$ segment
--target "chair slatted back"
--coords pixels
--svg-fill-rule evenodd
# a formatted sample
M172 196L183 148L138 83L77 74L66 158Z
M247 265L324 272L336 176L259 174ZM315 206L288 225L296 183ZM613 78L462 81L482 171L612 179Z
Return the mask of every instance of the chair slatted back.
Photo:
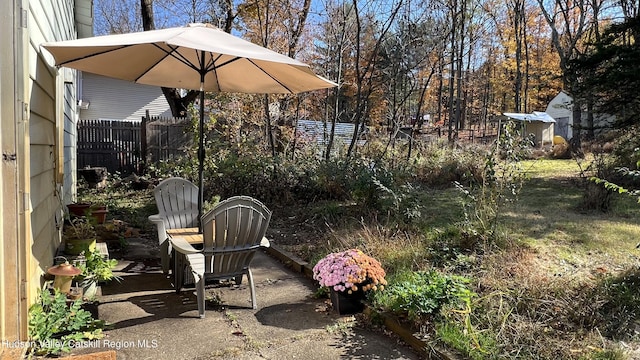
M205 256L205 272L213 274L217 277L223 278L240 274L247 269L266 232L271 216L271 212L267 207L257 200L246 196L236 196L219 203L216 207L203 216L202 220L204 241L203 252Z
M198 208L198 197L199 191L197 186L183 178L175 177L166 179L159 183L154 190L154 194L159 213L166 221L165 225L170 229L194 227L197 226Z

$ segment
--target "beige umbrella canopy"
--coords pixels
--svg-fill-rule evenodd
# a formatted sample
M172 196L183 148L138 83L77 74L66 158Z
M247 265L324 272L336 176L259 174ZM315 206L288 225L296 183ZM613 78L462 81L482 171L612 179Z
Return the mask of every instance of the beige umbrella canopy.
M297 93L336 86L336 84L313 73L308 65L232 35L208 24L190 24L183 27L95 37L42 44L55 58L56 65L63 66L109 77L150 85L217 92L260 93Z
M248 93L297 93L333 87L337 84L313 73L308 65L232 35L208 24L190 24L183 27L95 37L42 44L54 57L57 66L62 66L105 76L149 85L196 90L200 90L200 133L203 133L204 111L204 91ZM199 209L202 214L204 139L200 135L199 154L199 176L200 194Z

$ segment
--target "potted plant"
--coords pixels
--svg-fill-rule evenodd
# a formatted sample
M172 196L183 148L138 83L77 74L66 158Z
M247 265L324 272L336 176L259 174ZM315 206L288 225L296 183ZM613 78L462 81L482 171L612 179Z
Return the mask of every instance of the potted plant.
M113 280L113 279L120 280L120 278L113 273L113 269L117 266L117 260L113 259L109 259L94 249L92 250L84 251L78 259L76 259L76 266L81 269L80 275L76 276L75 279L79 287L82 287L83 291L83 297L87 299L92 299L96 295L98 283Z
M94 251L96 247L96 243L97 235L94 226L88 218L84 217L77 217L70 220L68 227L65 227L64 234L65 248L64 253L71 255L78 255L84 251Z
M313 278L318 281L321 286L329 288L333 307L339 314L344 314L362 311L364 307L363 301L367 292L382 290L387 283L385 279L386 274L380 263L375 259L365 254L360 249L350 249L345 251L328 254L313 267Z
M67 208L69 212L69 218L85 217L89 217L98 224L103 224L106 220L106 216L108 212L106 205L98 205L90 203L83 202L79 203L68 204Z

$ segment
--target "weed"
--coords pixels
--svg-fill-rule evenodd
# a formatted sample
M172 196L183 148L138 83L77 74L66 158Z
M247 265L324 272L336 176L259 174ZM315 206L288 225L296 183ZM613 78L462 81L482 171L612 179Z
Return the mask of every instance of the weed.
M611 277L607 277L598 288L595 289L593 298L599 297L601 300L598 312L604 321L603 332L605 336L624 340L628 340L638 337L638 320L640 317L640 270L634 269L622 273L618 276Z
M215 291L211 290L206 293L206 301L210 303L212 306L217 308L222 306L224 303L221 296L220 292Z
M326 330L331 334L338 334L344 336L350 335L351 330L356 324L355 317L345 317L339 319L333 324L326 326Z
M329 290L327 287L321 286L314 292L313 297L316 298L321 299L328 298L329 296Z
M526 175L522 167L521 161L527 148L526 143L519 141L519 134L512 123L507 123L504 127L496 147L484 155L484 166L480 181L473 183L467 188L457 181L454 185L464 194L466 200L463 204L465 218L461 225L467 236L474 237L486 244L488 240L495 241L498 234L498 228L505 206L516 201Z
M235 313L227 311L226 313L225 311L225 316L226 316L228 321L235 326L237 325L238 316Z
M627 359L625 352L621 349L602 349L604 350L599 350L594 353L587 358L593 360L623 360Z

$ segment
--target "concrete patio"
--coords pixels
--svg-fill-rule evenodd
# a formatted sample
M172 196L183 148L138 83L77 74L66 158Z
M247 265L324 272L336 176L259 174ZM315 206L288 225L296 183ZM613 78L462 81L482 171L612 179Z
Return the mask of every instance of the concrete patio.
M103 286L98 308L99 317L112 325L103 339L87 343L85 347L76 349L73 354L87 354L114 350L118 359L381 359L420 359L420 355L394 335L362 325L352 316L340 316L332 310L328 300L314 298L315 284L306 276L287 267L279 260L260 251L252 264L258 302L258 310L251 309L249 290L245 283L238 287L210 286L207 291L208 296L206 316L203 320L198 317L195 290L184 290L178 294L173 290L170 278L161 273L157 257L143 258L144 249L136 249L134 244L131 255L120 261L116 274L122 277L122 282L112 282Z

